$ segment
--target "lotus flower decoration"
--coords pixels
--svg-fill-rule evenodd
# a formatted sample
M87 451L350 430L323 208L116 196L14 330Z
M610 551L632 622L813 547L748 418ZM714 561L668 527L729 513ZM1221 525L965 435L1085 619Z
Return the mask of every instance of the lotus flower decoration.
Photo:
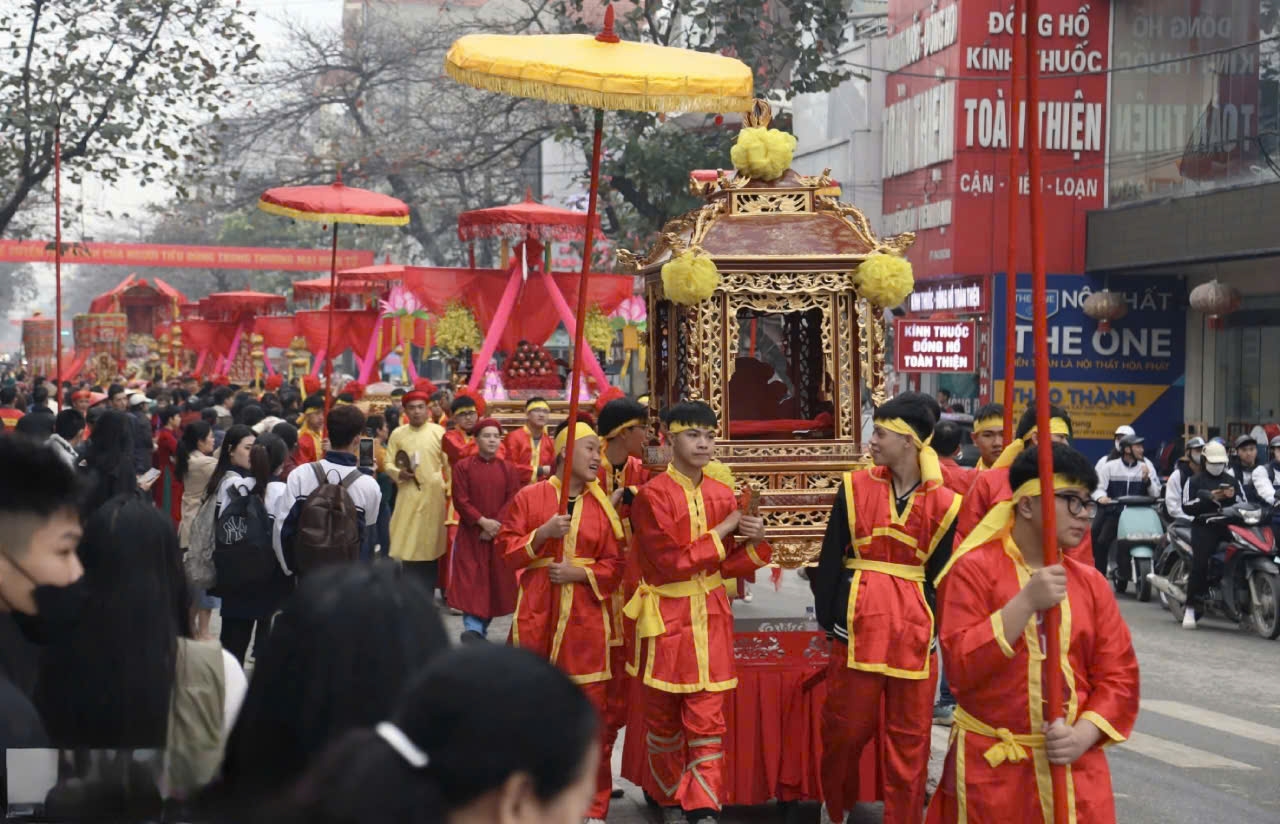
M626 326L636 326L641 332L646 331L647 325L647 311L645 301L639 296L634 295L622 301L610 316L611 322L615 329L620 329Z
M414 294L402 286L397 285L391 289L387 298L379 302L383 318L412 318L422 320L429 320L429 314L425 307Z

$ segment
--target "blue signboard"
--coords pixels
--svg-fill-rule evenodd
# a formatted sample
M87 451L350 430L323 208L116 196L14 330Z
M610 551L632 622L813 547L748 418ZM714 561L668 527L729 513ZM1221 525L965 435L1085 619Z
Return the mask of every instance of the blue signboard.
M1102 279L1073 275L1050 275L1047 279L1046 305L1048 316L1051 401L1070 412L1075 436L1073 443L1084 452L1098 458L1110 448L1116 426L1130 424L1146 439L1149 454L1180 433L1184 412L1186 301L1185 282L1172 276L1109 277L1106 286L1123 295L1129 312L1105 331L1083 312L1084 300L1104 287ZM1016 314L1015 408L1019 413L1033 397L1034 370L1032 356L1030 274L1018 275ZM993 286L993 336L994 400L1003 400L1005 320L1006 316L1004 274L996 274Z

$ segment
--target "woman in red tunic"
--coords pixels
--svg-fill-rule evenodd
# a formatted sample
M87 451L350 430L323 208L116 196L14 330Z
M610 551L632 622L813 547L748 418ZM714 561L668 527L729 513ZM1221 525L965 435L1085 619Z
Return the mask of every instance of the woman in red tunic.
M181 426L181 409L175 405L161 409L159 416L159 429L156 439L156 448L152 456L154 468L160 470L161 475L152 488L153 499L161 511L168 513L175 526L179 525L182 519L182 501L184 493L183 485L174 473Z
M453 499L459 520L458 531L451 555L448 594L448 605L463 612L464 631L460 639L465 642L485 639L491 618L513 613L516 601L516 582L514 574L505 564L500 550L495 542L507 507L523 485L519 472L512 464L497 457L502 437L500 424L491 417L477 421L474 431L477 454L461 459L453 469Z

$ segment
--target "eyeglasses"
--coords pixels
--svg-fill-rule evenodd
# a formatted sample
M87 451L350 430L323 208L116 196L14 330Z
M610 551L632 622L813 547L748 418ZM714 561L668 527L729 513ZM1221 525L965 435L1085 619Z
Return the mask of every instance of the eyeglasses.
M1067 493L1056 493L1055 497L1066 502L1068 510L1071 515L1078 516L1083 515L1091 519L1096 516L1098 509L1098 504L1096 501Z

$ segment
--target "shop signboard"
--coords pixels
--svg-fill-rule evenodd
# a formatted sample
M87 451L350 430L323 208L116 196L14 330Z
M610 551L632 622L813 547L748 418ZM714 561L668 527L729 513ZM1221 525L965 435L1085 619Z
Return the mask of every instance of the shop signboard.
M935 282L923 281L918 283L906 303L906 309L912 313L922 313L947 312L966 315L976 315L985 314L989 309L987 297L988 293L984 278L965 278L952 280Z
M972 321L944 320L920 320L905 318L894 321L895 334L894 363L896 371L903 373L973 373L977 371L976 352L976 324Z
M1048 333L1051 402L1066 409L1072 417L1075 446L1095 458L1105 454L1113 443L1113 433L1119 425L1130 424L1146 439L1149 454L1180 431L1184 412L1186 293L1182 281L1169 277L1110 277L1104 285L1124 296L1129 313L1104 332L1084 313L1083 305L1088 296L1104 287L1101 279L1072 275L1049 275L1047 286ZM1015 407L1020 411L1033 399L1034 377L1030 275L1018 276L1016 315ZM1006 320L1004 274L995 277L993 327L995 343L993 400L1003 400L1004 366L1003 348Z
M1045 259L1049 271L1083 271L1085 213L1104 206L1110 4L1043 0L1036 19L1015 20L1011 12L971 0L890 0L882 166L884 182L882 234L917 233L908 255L919 279L1006 269L1008 197L1019 197L1019 269L1030 270L1028 204L1031 185L1023 152L1015 179L1010 181L1007 158L1010 144L1024 149L1028 138L1028 113L1021 101L1012 101L1009 80L1014 32L1035 29L1041 36L1036 68L1041 72L1039 119L1043 162L1041 181L1046 231Z

